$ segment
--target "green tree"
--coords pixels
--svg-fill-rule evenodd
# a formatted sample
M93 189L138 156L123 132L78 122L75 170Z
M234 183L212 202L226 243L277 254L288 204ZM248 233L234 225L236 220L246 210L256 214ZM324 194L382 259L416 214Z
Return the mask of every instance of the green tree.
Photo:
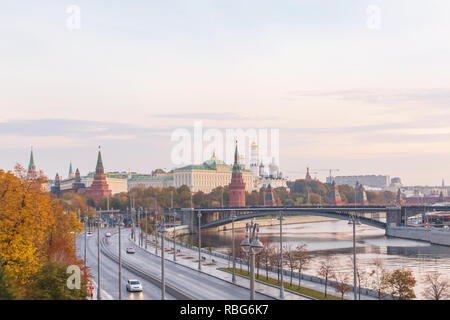
M10 289L8 286L6 278L7 277L3 268L1 266L0 269L0 300L10 300L14 299L14 297L12 293L11 294Z
M67 280L69 275L66 271L66 267L56 262L48 262L40 269L30 287L29 298L36 300L85 300L88 294L87 292L85 283L81 283L80 289L69 289L67 285Z

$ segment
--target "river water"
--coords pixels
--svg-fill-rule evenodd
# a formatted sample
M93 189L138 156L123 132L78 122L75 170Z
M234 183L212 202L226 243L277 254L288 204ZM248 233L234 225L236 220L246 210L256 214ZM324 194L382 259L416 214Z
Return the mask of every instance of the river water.
M373 260L378 258L382 260L386 269L391 270L401 268L406 268L412 270L417 282L415 289L416 295L419 299L423 297L422 292L426 285L424 278L427 273L434 271L438 271L450 280L450 247L429 244L425 242L386 237L383 230L365 225L361 225L356 228L357 260L362 269L368 272L373 269ZM290 246L295 248L297 245L306 244L308 250L313 258L306 274L316 275L321 260L327 255L333 256L337 270L348 274L351 283L353 278L353 268L351 260L352 254L352 226L343 220L283 225L283 244L286 248ZM224 231L202 230L202 247L210 247L217 251L226 252L231 246L231 230ZM279 247L279 226L260 227L259 237L263 241ZM236 232L236 243L240 243L245 234L245 230L239 228Z

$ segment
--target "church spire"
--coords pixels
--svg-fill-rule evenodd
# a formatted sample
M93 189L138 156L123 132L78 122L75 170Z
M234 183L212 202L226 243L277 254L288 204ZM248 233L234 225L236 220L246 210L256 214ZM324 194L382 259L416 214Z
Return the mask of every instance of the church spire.
M235 173L239 173L241 172L241 168L239 162L238 146L237 139L236 141L235 151L234 158L234 162L232 172Z
M101 168L103 168L102 159L101 152L100 148L101 149L99 145L97 164L96 167L96 169Z
M69 179L73 178L74 176L72 166L72 162L70 161L69 171L68 175Z
M28 169L29 171L33 171L35 170L35 166L33 152L33 147L31 147L31 150L29 164Z

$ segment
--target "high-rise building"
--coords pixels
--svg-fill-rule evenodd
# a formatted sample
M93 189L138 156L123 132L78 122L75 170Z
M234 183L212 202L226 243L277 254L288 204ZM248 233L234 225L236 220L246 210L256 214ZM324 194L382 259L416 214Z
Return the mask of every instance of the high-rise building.
M239 157L238 153L237 142L236 145L234 159L234 164L232 170L232 175L231 182L229 185L229 207L244 207L246 203L245 194L245 184L243 180L242 171L241 167L239 163Z

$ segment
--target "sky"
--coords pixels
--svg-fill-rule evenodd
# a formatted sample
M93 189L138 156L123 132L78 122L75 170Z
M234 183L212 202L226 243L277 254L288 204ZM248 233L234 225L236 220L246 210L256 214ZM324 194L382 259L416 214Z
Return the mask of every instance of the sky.
M450 182L450 41L450 2L446 0L341 0L217 0L115 1L111 0L33 1L1 0L0 7L0 168L10 170L18 162L27 166L31 145L34 150L36 165L52 178L56 173L67 176L70 161L84 174L95 169L97 149L100 144L106 171L135 171L147 173L156 168L170 169L177 166L170 155L177 143L170 138L175 130L184 129L193 132L195 122L201 121L203 127L224 132L228 129L279 129L279 166L288 178L303 177L307 165L323 180L328 173L318 169L339 168L339 175L368 174L384 174L401 177L405 185L440 185L443 178Z

